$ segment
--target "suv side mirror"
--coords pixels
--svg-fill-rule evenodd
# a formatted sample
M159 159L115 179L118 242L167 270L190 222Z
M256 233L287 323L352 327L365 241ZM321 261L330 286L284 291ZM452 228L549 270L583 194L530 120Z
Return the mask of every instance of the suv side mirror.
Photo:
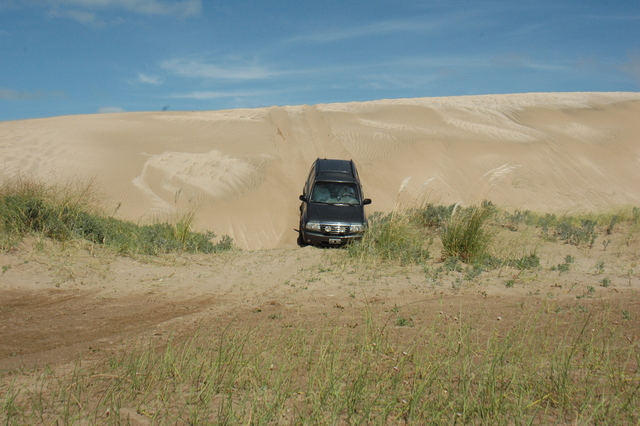
M372 200L368 198L366 198L364 199L362 204L365 205L371 204L372 202Z
M308 202L308 200L306 196L302 195L299 196L300 201L307 202Z

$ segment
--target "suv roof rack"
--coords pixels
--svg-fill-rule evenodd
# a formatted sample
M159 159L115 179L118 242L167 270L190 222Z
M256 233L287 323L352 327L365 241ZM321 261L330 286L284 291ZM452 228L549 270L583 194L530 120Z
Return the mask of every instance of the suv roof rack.
M355 170L355 166L352 160L324 159L317 158L315 171L316 177L330 178L334 179L339 178L343 179L347 176L352 179L356 179L357 173Z

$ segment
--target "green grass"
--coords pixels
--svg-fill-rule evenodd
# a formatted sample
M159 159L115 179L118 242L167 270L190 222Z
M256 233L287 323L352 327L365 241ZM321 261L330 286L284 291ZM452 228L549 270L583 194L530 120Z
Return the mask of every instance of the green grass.
M473 263L480 262L486 259L488 255L488 250L491 239L491 234L487 229L485 225L489 218L494 214L494 210L483 206L481 207L472 207L465 209L454 210L445 225L441 233L443 249L443 257L456 257L467 263Z
M412 223L407 215L391 213L386 215L378 214L373 215L369 221L369 228L361 240L353 242L347 246L348 256L354 261L361 263L374 263L378 261L390 261L404 264L421 263L430 258L429 248L432 238Z
M24 377L3 387L0 418L4 424L119 424L133 422L133 417L155 424L443 424L512 424L579 423L636 424L640 419L640 377L638 373L638 342L627 341L624 329L610 325L620 312L577 313L567 324L561 315L545 310L525 310L511 326L495 331L482 329L473 319L448 321L441 315L412 328L398 318L393 328L376 321L370 312L364 314L361 328L351 329L327 323L321 327L302 324L282 330L265 324L251 329L235 327L205 329L185 340L171 339L163 345L149 341L105 357L99 363L79 362L71 372L48 370L25 373Z
M572 264L574 263L575 259L574 257L570 255L566 255L563 263L558 264L553 266L550 268L552 271L567 272L570 270Z
M349 245L347 249L350 258L358 262L392 261L402 264L421 264L430 258L429 248L435 238L439 237L443 247L442 254L444 259L453 257L470 264L490 261L488 250L492 235L485 224L495 212L495 208L488 204L478 207L458 208L453 205L448 207L429 204L419 209L414 208L404 212L393 212L387 215L376 212L370 219L369 228L362 239Z
M523 270L541 268L539 256L535 247L517 255L507 254L493 246L495 236L505 230L517 233L523 229L532 229L536 234L528 236L531 241L540 236L540 242L560 242L592 250L597 239L602 238L605 251L611 241L608 237L617 229L633 238L640 233L640 208L620 208L616 211L599 213L583 213L572 215L541 214L528 211L509 212L499 209L490 202L484 202L479 206L460 207L455 205L443 206L432 204L388 214L374 213L370 219L370 226L363 239L347 246L348 257L354 262L365 264L391 262L402 264L423 264L431 258L430 249L435 245L441 247L441 260L446 263L453 257L467 264L486 269L508 266ZM571 265L571 261L554 266L557 271L566 272Z
M515 228L522 224L538 228L546 239L553 241L558 241L577 246L584 246L592 248L599 237L605 237L611 234L620 226L632 227L637 228L640 224L640 208L628 206L605 212L595 213L591 212L583 213L578 212L571 214L538 213L529 211L501 212L501 220L506 224Z
M232 240L227 236L223 236L218 243L214 243L215 234L211 232L200 233L191 231L193 214L185 215L174 224L166 223L140 224L122 220L106 215L100 210L90 187L82 188L60 188L48 186L32 179L17 178L0 184L0 248L8 249L13 247L27 235L36 235L65 243L76 240L82 240L113 249L122 254L136 254L155 255L163 253L184 252L214 253L232 248Z

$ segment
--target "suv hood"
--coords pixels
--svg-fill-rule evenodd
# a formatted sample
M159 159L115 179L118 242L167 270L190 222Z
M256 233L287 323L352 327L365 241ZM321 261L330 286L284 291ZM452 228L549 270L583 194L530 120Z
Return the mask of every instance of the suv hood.
M327 204L309 203L307 206L307 222L312 221L317 221L323 223L366 223L363 205L335 205Z

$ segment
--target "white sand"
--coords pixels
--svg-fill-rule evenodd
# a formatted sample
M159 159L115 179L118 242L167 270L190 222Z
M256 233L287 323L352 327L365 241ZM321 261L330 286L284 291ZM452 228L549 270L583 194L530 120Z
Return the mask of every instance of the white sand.
M506 208L545 211L601 210L625 204L640 205L640 93L535 93L525 94L384 100L374 102L294 106L202 112L150 112L58 117L46 119L0 122L0 162L5 177L20 173L39 177L51 182L90 181L104 194L105 205L121 218L136 220L171 219L186 212L196 212L195 228L232 236L240 247L249 249L295 246L300 191L312 160L318 157L353 159L358 166L366 195L374 200L368 211L389 211L397 202L406 205L417 199L441 203L476 204L486 199ZM399 190L404 181L406 188L400 195Z

